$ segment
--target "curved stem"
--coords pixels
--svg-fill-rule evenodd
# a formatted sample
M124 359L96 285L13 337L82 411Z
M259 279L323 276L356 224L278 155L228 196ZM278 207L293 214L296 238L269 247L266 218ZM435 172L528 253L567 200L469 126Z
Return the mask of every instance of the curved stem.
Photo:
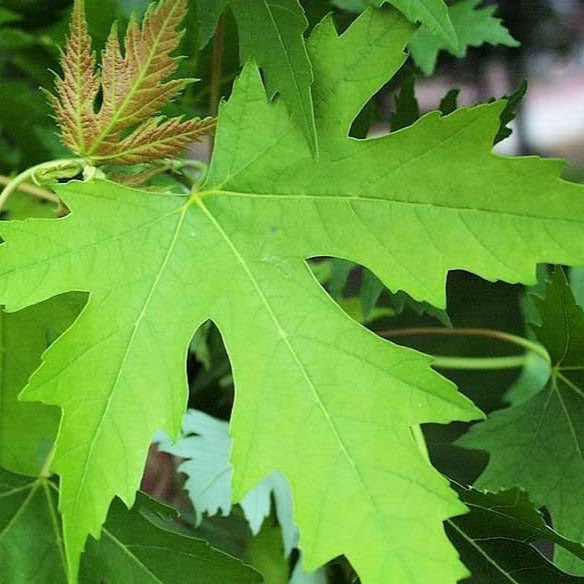
M477 328L455 328L425 327L417 327L415 328L409 328L389 330L378 332L379 336L395 338L409 336L418 336L433 335L454 336L481 337L494 339L513 344L533 352L541 356L546 362L551 363L550 357L547 351L543 346L522 337L496 330Z
M443 369L470 370L487 370L504 369L519 368L525 365L527 359L525 355L522 356L498 357L474 358L435 356L432 365L438 368Z
M42 163L29 168L12 179L0 194L0 212L14 191L19 190L23 183L30 179L34 179L35 175L44 172L55 172L51 176L55 178L63 177L63 178L73 176L83 168L86 163L80 159L61 159Z
M18 185L17 190L22 192L36 197L45 200L53 202L58 202L59 199L55 195L48 191L40 188L33 185L25 183ZM8 186L12 181L13 179L0 174L0 185Z

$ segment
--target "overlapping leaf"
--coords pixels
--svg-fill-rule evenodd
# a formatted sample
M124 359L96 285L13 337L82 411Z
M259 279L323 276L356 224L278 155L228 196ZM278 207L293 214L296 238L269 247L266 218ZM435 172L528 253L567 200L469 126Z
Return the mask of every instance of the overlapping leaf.
M303 34L308 24L298 0L260 0L253 2L246 0L211 0L207 2L201 2L198 8L201 31L201 44L205 45L214 33L217 22L221 13L229 4L237 22L240 39L240 54L242 64L253 58L266 74L267 88L271 96L279 92L302 129L313 153L317 150L316 132L312 99L311 94L312 70L306 49Z
M526 490L538 506L545 506L549 509L555 529L571 539L584 543L584 514L581 503L581 494L584 488L584 314L576 303L562 271L557 270L546 291L546 298L537 302L542 319L542 327L534 327L536 335L551 355L553 368L549 383L537 393L505 410L494 413L489 420L474 427L460 442L462 446L486 450L491 454L489 464L477 483L478 488L495 490L517 486ZM556 557L560 567L584 574L584 563L565 553L560 548Z
M470 584L564 584L581 584L584 579L561 572L535 547L534 543L553 542L569 552L584 558L584 547L563 537L546 525L542 516L534 507L525 494L518 490L503 491L495 495L457 486L456 490L470 509L470 514L447 521L447 532L459 551L464 562L471 569L472 578L463 582Z
M184 121L176 117L166 121L161 117L153 117L160 109L179 94L190 80L180 79L167 79L176 71L177 59L171 55L178 45L181 35L177 30L186 14L186 0L165 0L147 10L141 27L135 19L129 22L122 55L117 27L113 26L103 54L101 72L96 72L96 64L85 19L83 0L75 0L70 37L62 59L63 77L57 78L56 96L49 96L62 132L62 141L76 153L96 164L137 164L169 156L212 131L215 121L209 118ZM97 98L101 91L101 103L97 111Z
M57 431L59 419L59 412L57 408L45 406L37 403L21 402L16 399L32 373L39 365L42 353L53 340L71 324L82 306L82 298L67 296L53 299L11 315L0 310L0 337L2 341L0 348L0 464L13 471L28 474L34 474L39 472L52 447Z
M469 46L480 46L486 43L495 45L518 46L519 43L512 38L499 19L494 16L495 6L478 7L480 0L459 0L448 6L441 0L332 0L333 5L351 11L360 12L369 4L380 6L385 2L393 4L410 19L421 23L421 27L411 40L410 48L414 61L427 76L434 71L438 54L441 50L446 50L458 57L464 57Z
M119 501L113 505L100 540L90 542L81 567L81 583L86 584L126 584L130 582L144 584L216 583L221 584L259 584L261 576L239 561L211 548L207 543L180 535L156 526L161 521L169 522L170 510L141 495L135 507L129 512ZM68 584L67 571L57 505L58 488L46 478L31 479L0 469L0 567L3 584L16 584L27 582L38 584Z
M433 33L444 41L452 50L456 50L459 44L456 31L450 18L447 6L443 0L371 0L371 3L376 6L380 6L385 3L390 3L400 10L405 16L413 22L418 21L429 28Z
M279 469L291 483L305 566L309 570L340 554L346 554L365 584L392 582L449 584L467 574L443 531L443 519L463 512L465 508L421 454L409 429L419 423L474 419L482 414L429 366L432 359L378 338L348 318L320 287L304 261L313 256L343 257L366 266L392 290L403 289L417 299L443 306L447 270L459 267L489 278L533 283L536 262L584 263L584 200L582 188L559 180L559 162L495 157L490 151L503 103L458 110L445 118L432 112L407 129L372 140L349 139L349 127L363 105L399 68L414 27L394 10L367 11L339 37L330 18L316 28L308 47L315 72L314 94L320 158L314 159L301 131L281 100L270 101L256 66L248 65L221 111L215 154L205 183L189 197L136 191L104 181L72 182L57 189L72 213L60 220L15 222L0 226L5 243L0 249L0 301L13 311L67 290L89 290L91 298L77 322L50 348L24 395L64 408L54 465L62 480L61 506L67 552L73 575L88 532L97 535L115 493L131 505L152 435L159 427L176 437L186 403L184 356L195 329L210 318L222 333L232 364L237 396L231 424L235 498L240 498L268 473ZM355 402L355 386L363 395Z
M410 46L414 60L426 75L430 75L434 70L439 51L445 49L450 49L453 54L458 57L464 57L469 46L477 47L487 43L494 45L501 45L515 47L519 44L509 33L498 18L494 16L496 6L477 7L481 0L462 0L452 5L449 9L450 18L458 39L458 48L453 50L443 35L436 35L435 29L425 23L413 37Z

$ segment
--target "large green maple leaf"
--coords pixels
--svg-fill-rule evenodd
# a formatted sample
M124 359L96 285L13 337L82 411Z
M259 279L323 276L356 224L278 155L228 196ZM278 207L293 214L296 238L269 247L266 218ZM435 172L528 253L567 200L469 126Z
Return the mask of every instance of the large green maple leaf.
M460 110L444 118L435 112L396 134L364 141L348 138L349 127L362 106L399 68L414 27L392 9L366 12L340 37L329 17L316 29L308 46L315 73L314 96L320 155L315 161L299 128L281 100L269 101L256 66L246 66L229 101L221 109L215 153L205 184L190 197L142 192L104 181L72 182L57 189L72 213L63 219L5 223L0 230L6 243L0 249L0 301L14 311L70 289L90 292L89 302L73 327L52 345L24 393L26 398L61 405L63 412L54 465L62 480L61 503L68 557L73 577L87 532L97 535L114 494L132 504L151 437L160 426L176 437L186 404L185 355L192 334L206 319L213 319L222 332L233 367L237 395L232 422L235 497L241 497L270 471L280 470L291 483L305 564L308 570L344 552L367 584L393 582L450 584L467 573L444 534L442 520L465 511L453 492L422 456L409 428L422 423L474 419L481 413L430 367L431 358L382 340L353 321L323 292L304 260L322 255L346 258L366 266L392 290L404 289L417 299L443 306L447 270L461 267L490 279L533 282L536 262L584 263L584 198L582 188L559 180L560 163L496 157L490 152L503 103ZM354 387L361 387L362 399L354 402Z
M496 412L485 422L477 425L459 441L462 446L486 450L491 454L488 466L477 482L479 488L495 490L516 486L526 490L537 504L548 508L555 529L571 539L584 542L584 511L581 503L584 481L584 314L578 305L562 271L558 269L547 287L545 298L536 300L543 324L534 328L535 334L549 352L552 360L552 371L548 383L537 393L517 402L510 408ZM558 547L556 559L561 567L575 573L584 574L584 562Z

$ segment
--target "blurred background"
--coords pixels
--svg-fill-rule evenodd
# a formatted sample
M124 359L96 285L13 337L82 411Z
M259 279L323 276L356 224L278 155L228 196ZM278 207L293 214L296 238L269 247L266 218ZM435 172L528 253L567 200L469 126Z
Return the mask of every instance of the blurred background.
M514 92L524 79L529 79L528 90L513 126L514 134L499 146L502 151L517 154L536 153L547 156L568 158L570 164L567 172L581 176L584 162L584 2L580 0L491 0L482 4L497 5L497 12L515 39L521 42L520 48L492 47L470 48L465 59L456 59L443 52L440 56L436 74L418 85L418 97L424 109L435 108L438 100L454 85L461 88L459 103L469 105Z

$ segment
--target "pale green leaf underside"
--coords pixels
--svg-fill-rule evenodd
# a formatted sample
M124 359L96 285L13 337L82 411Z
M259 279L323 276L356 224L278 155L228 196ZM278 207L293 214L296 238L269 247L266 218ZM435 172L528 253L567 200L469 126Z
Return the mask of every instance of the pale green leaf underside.
M54 466L62 478L62 508L70 562L74 567L88 532L97 534L115 493L131 504L151 437L159 427L176 437L186 402L184 355L195 329L208 318L215 321L223 336L233 367L237 396L232 420L234 487L239 498L268 473L279 469L292 485L301 546L308 571L344 552L366 584L393 582L450 584L467 574L443 532L442 521L465 510L442 478L423 459L408 429L415 424L473 419L481 414L446 381L428 368L431 359L378 338L349 319L321 288L303 260L316 255L342 257L365 265L391 289L404 289L415 297L443 306L446 271L460 267L492 279L531 282L536 262L584 263L584 201L581 188L558 180L559 163L497 157L490 153L502 103L461 110L445 118L431 113L411 127L389 136L363 141L347 138L348 128L361 107L400 67L413 27L393 10L366 11L341 38L329 19L316 29L308 48L315 71L314 95L320 154L315 162L302 134L281 100L269 101L255 65L246 67L228 103L221 109L215 154L205 186L190 198L141 192L103 181L70 184L58 190L73 213L61 220L6 223L2 228L0 299L12 311L67 290L89 290L91 299L76 324L50 348L26 391L27 397L61 405L64 411ZM355 386L364 394L355 404Z
M182 436L175 445L166 441L159 444L158 449L184 459L177 470L187 476L184 487L197 513L197 521L201 521L204 514L214 515L220 512L224 515L231 513L232 501L232 479L233 471L229 462L231 443L228 423L214 418L201 411L190 409L185 415L182 426ZM266 517L270 515L272 495L275 502L275 508L284 544L285 555L289 556L297 542L298 532L292 514L292 496L286 480L278 473L272 473L261 481L238 502L254 536L258 534Z

